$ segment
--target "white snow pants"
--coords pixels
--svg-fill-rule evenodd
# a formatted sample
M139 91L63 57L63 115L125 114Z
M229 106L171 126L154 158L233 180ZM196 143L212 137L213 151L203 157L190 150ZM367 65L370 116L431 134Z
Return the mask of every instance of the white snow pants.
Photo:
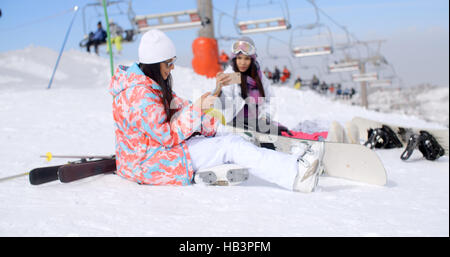
M292 155L264 148L260 148L249 142L238 135L228 134L223 134L210 138L200 136L189 139L187 143L193 166L195 171L212 167L228 163L233 163L248 168L250 173L265 180L276 184L291 191L292 189L295 177L297 173L297 158Z

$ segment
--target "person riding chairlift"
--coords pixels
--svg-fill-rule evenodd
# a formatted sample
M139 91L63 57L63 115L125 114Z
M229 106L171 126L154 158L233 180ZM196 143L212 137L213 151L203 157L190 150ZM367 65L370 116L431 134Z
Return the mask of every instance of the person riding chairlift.
M122 48L121 41L122 43L123 37L123 31L122 27L121 27L115 23L114 23L113 19L109 19L109 26L111 41L111 45L115 44L118 55L119 54L121 54ZM107 51L109 54L109 45L107 45Z
M88 52L90 52L90 46L94 45L95 49L95 53L98 55L99 54L98 49L98 45L103 44L101 43L106 43L107 34L105 30L102 28L102 24L100 20L97 24L97 30L94 32L90 32L87 44L86 43L87 51Z

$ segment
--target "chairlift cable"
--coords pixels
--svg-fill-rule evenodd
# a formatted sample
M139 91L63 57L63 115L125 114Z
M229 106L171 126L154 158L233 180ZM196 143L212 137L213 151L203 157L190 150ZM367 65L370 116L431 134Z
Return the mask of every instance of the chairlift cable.
M72 13L73 9L74 8L69 8L69 9L59 12L55 14L50 15L45 17L30 21L24 23L11 28L8 28L0 30L1 31L9 31L18 29L31 25L35 25L38 23L44 22L55 18L69 13Z

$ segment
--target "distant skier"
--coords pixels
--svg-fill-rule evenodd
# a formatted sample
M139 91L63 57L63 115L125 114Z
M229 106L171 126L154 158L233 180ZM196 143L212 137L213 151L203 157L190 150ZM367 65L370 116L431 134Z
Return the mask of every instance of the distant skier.
M273 79L273 82L274 84L279 83L280 79L280 71L276 65L275 67L272 79Z
M318 173L323 155L323 144L314 144L312 148L297 156L258 147L239 136L226 133L226 129L220 124L219 120L205 113L218 98L207 92L193 103L179 97L173 92L171 72L174 68L176 52L173 42L160 30L149 30L142 36L138 50L139 62L128 67L120 65L110 83L110 92L113 96L113 115L115 123L117 174L139 184L162 185L188 185L192 183L196 171L226 163L232 163L248 168L253 174L290 190L305 192L313 192L318 182ZM254 53L250 46L243 41L239 41L235 46L235 53L241 52ZM222 74L217 80L216 87L220 87L230 81L230 77Z
M350 96L349 94L350 98L351 99L354 97L352 96L356 94L355 88L354 90L353 86L350 90Z
M336 88L336 94L338 98L341 98L342 94L343 94L342 89L342 85L339 83Z
M314 73L312 80L312 84L311 85L313 90L317 90L320 84L320 81Z
M106 42L107 35L105 30L102 27L102 23L99 21L97 25L97 29L95 32L91 32L89 35L89 39L86 46L87 48L87 52L90 52L90 48L93 44L95 48L95 52L97 55L99 54L98 49L98 45L99 45Z
M331 84L328 90L329 90L330 94L333 95L335 90L335 86L334 83L331 83Z
M221 54L219 57L219 61L222 66L223 70L225 70L228 65L229 60L229 56L225 53L222 49Z
M294 88L296 89L300 89L302 85L302 80L300 76L298 76L294 83Z
M289 81L291 74L289 70L288 70L286 66L284 66L282 75L281 80L282 83L286 83L288 79Z

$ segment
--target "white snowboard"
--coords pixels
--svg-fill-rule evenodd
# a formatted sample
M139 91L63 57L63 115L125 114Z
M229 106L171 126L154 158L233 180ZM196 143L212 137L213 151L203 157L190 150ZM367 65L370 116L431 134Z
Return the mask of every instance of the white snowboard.
M325 151L323 161L326 175L347 179L375 185L385 185L387 181L387 177L385 169L377 154L372 150L362 145L354 144L329 142L325 142ZM291 148L302 142L306 142L309 144L319 143L316 141L298 139L260 133L233 127L227 126L230 132L241 135L245 138L255 143L259 146L272 143L276 150L287 153L291 153Z
M364 118L360 117L354 117L351 122L358 127L359 133L360 138L366 140L368 139L368 131L371 127L372 129L377 128L381 128L383 124L389 126L394 132L398 133L399 128L412 129L413 132L419 134L419 130L424 130L431 134L445 150L445 155L449 155L449 129L434 129L420 128L399 126L398 124L394 124L377 121ZM404 141L400 135L399 138L404 144L404 147L406 147L408 138Z

